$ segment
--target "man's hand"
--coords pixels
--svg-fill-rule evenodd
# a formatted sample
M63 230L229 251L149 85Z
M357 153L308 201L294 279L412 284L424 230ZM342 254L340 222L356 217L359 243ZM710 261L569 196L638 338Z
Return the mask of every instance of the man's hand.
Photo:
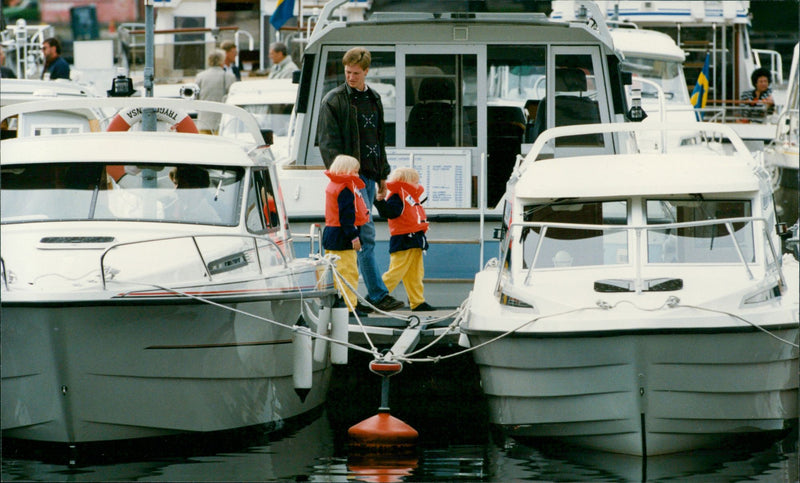
M361 250L361 243L359 238L355 238L357 239L352 240L352 244L353 248L355 251L360 252Z
M385 199L387 193L386 180L381 180L379 183L379 188L375 198L380 201L381 201Z

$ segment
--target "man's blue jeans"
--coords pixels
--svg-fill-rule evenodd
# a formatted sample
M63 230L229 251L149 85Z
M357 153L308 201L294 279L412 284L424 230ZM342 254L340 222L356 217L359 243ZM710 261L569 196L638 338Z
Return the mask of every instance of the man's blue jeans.
M361 175L361 179L365 184L365 188L360 190L370 214L368 223L360 227L360 234L361 250L358 254L358 267L368 291L367 298L373 304L377 303L383 299L388 294L388 290L382 280L382 275L377 266L374 253L375 241L375 230L372 212L373 203L376 193L376 182Z

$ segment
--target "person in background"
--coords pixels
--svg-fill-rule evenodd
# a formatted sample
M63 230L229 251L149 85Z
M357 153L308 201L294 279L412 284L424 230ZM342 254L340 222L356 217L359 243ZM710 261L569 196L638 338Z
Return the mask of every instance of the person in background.
M220 48L225 52L224 69L233 73L237 81L241 81L241 75L239 67L236 64L236 57L238 54L238 50L234 42L229 40L221 42Z
M13 70L5 65L6 61L6 56L4 47L0 44L0 78L16 78L16 75Z
M361 251L360 228L369 220L369 213L360 192L364 185L359 173L360 164L356 158L346 155L338 155L325 173L330 180L325 192L325 227L323 231L322 244L327 253L338 256L335 268L352 287L357 287L358 283L357 252ZM336 277L336 286L351 314L364 315L357 307L357 294Z
M383 274L382 279L390 293L402 281L409 299L409 304L412 311L431 311L436 309L425 301L423 284L424 272L423 255L429 246L425 235L429 225L424 209L421 205L420 198L425 189L419 183L419 173L412 167L400 167L391 173L387 180L388 195L384 200L376 200L374 204L382 216L388 219L390 235L390 265L388 271Z
M42 44L41 50L45 60L45 64L41 78L46 80L65 79L70 79L70 68L68 63L61 56L61 45L57 38L52 37L44 40Z
M382 311L392 311L405 305L391 296L382 280L374 255L375 239L375 229L371 214L373 202L376 198L376 183L378 183L377 199L383 199L386 194L386 179L390 171L385 148L385 128L382 102L379 94L366 85L365 79L371 63L371 53L362 47L354 47L345 53L342 60L344 67L345 82L326 94L321 104L317 135L317 140L324 164L329 168L337 155L346 154L355 157L360 163L360 177L364 184L361 193L370 215L368 222L361 227L360 236L361 250L358 255L358 266L368 291L367 302ZM360 303L358 309L364 312L372 311L371 307Z
M771 79L771 73L766 69L761 67L754 70L751 76L751 82L754 88L742 92L740 96L740 101L745 101L748 105L753 107L762 105L766 107L757 111L754 108L749 114L755 116L762 116L765 114L771 114L774 108L774 101L772 95L772 91L770 87Z
M215 49L208 57L208 68L197 75L195 81L199 89L198 99L201 100L223 102L228 93L230 86L237 80L232 72L224 70L223 65L225 55L224 51L220 49ZM205 134L214 134L218 133L221 114L204 111L200 111L197 119L199 132Z
M273 65L268 76L269 79L292 78L293 72L299 70L299 68L293 61L291 55L289 55L287 47L283 42L275 42L271 44L268 55Z

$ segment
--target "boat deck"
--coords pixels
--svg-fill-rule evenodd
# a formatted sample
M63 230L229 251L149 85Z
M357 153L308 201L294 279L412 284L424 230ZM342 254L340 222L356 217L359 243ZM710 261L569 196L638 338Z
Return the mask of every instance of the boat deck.
M420 343L425 344L447 332L449 325L454 321L456 308L449 308L426 312L413 312L409 309L392 312L397 316L407 316L406 320L375 313L360 317L362 327L354 317L349 318L349 342L368 348L369 344L366 337L365 332L376 346L392 346L409 326L416 325L416 316L423 327L420 331ZM458 341L458 333L452 331L443 337L443 342L454 343Z

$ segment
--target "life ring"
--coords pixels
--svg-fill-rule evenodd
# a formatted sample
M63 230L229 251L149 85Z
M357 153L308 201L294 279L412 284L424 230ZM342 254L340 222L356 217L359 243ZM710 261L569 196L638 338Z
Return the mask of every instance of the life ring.
M179 132L188 133L199 133L195 123L187 113L181 110L176 110L160 107L154 109L156 113L156 119L170 124L172 129ZM144 108L138 107L120 110L109 124L107 131L127 131L134 124L141 122Z

